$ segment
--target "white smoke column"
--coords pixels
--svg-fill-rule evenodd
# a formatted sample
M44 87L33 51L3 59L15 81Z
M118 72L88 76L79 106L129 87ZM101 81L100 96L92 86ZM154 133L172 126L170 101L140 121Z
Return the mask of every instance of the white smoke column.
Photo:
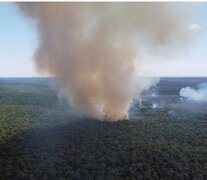
M154 3L16 3L21 11L35 22L37 28L38 38L38 47L34 56L35 61L39 72L49 74L58 78L62 87L66 93L71 106L86 112L91 115L101 120L113 121L127 118L130 104L135 94L141 94L142 91L151 86L147 80L147 86L145 81L136 82L135 59L138 57L139 47L147 46L144 51L150 53L162 49L162 54L165 49L174 49L178 47L184 47L190 35L185 31L188 26L188 8L184 8L180 5L160 3L152 4ZM170 6L174 7L173 11Z
M157 103L153 103L152 106L153 109L158 108L158 104Z
M141 109L142 106L142 97L140 97L139 100L139 105Z
M201 84L200 84L196 87L198 88L194 88L187 86L189 87L182 88L180 91L180 96L187 98L189 100L199 102L207 102L207 83L203 83Z

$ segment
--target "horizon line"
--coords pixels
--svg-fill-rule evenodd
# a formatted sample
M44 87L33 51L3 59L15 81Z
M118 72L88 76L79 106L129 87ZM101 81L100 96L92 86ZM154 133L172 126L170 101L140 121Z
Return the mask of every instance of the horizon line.
M137 76L142 78L144 77L145 78L207 78L207 74L206 76ZM53 76L0 76L0 78L57 78L59 77Z

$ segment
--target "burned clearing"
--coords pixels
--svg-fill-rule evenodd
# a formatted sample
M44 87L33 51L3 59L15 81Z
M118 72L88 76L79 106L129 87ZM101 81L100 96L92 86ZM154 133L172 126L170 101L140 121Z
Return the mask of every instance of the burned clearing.
M98 121L89 117L78 116L77 113L71 111L70 107L64 102L59 102L56 91L51 86L55 80L51 78L2 78L0 81L0 179L207 179L207 105L204 103L198 103L188 102L180 98L179 92L182 87L189 86L195 86L200 83L207 82L207 78L162 78L158 86L143 93L140 104L139 99L135 100L129 112L129 121L106 122Z

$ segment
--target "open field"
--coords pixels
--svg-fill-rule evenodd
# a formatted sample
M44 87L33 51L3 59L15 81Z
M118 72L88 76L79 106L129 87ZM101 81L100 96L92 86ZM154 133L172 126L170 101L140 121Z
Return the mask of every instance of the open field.
M111 123L101 122L89 117L79 117L76 113L72 112L65 102L60 102L54 89L54 79L50 78L2 78L0 81L0 179L102 179L203 179L207 179L207 106L204 104L195 104L191 102L182 101L179 96L180 88L187 86L194 86L200 83L207 82L207 78L162 78L158 86L144 93L142 97L142 108L136 100L130 110L130 120L126 121L120 121ZM156 107L152 106L156 103Z

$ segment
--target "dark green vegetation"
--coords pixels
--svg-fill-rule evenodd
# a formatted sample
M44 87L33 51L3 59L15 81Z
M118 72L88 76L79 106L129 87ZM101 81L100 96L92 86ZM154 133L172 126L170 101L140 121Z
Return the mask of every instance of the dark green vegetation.
M47 85L54 79L0 79L0 179L76 179L187 179L207 179L207 112L193 111L179 109L174 112L176 115L171 114L172 109L168 106L158 109L152 109L147 106L141 111L135 106L134 111L139 111L139 115L135 116L129 121L122 121L110 123L97 121L90 118L79 118L74 114L68 113L69 110L64 103L59 103L56 93ZM160 93L172 95L176 96L181 86L186 86L185 82L193 82L189 80L177 80L178 84L173 78L169 80L165 79L159 84L157 91Z

